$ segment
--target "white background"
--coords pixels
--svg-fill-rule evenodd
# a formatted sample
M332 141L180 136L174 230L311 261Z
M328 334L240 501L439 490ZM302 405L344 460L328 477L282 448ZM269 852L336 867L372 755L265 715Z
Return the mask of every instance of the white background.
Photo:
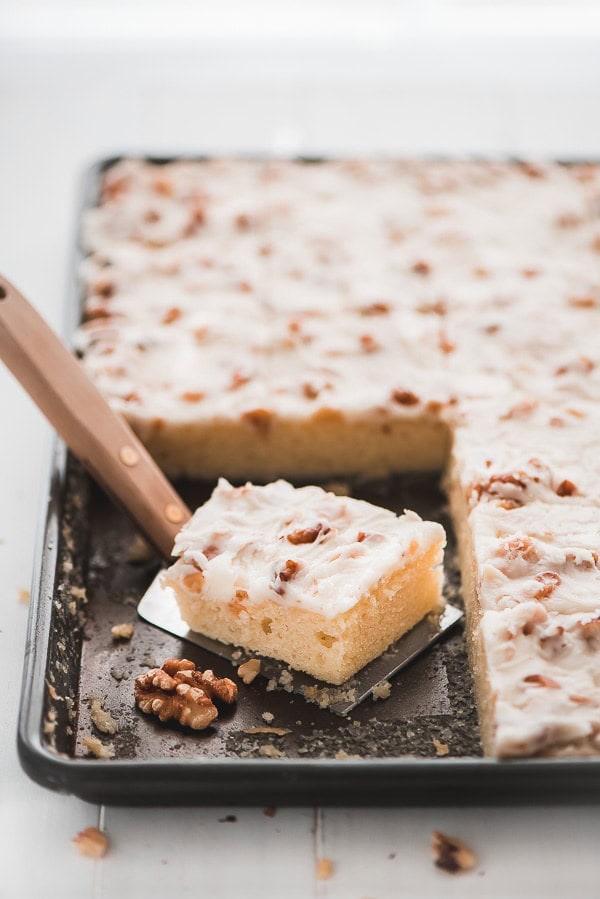
M597 3L380 2L230 3L59 2L25 0L0 5L0 271L11 277L54 324L60 323L78 179L85 166L97 157L124 150L149 152L265 150L298 151L468 152L597 157L600 153L600 17ZM7 372L0 370L0 789L0 899L183 897L394 899L398 897L600 897L599 808L367 810L280 810L272 820L257 810L104 810L39 789L20 772L15 751L15 731L27 610L17 599L18 588L29 587L42 465L50 430ZM428 848L434 827L464 838L479 855L477 870L454 880L433 869ZM111 853L99 863L78 857L69 841L79 829L101 821L111 839ZM315 856L330 856L336 871L329 882L314 881ZM237 814L237 823L219 823L226 813Z

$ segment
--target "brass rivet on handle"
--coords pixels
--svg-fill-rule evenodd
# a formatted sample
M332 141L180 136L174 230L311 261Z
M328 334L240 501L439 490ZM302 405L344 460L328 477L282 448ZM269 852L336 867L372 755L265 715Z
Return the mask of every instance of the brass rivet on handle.
M119 452L119 457L123 464L129 467L131 467L137 464L139 460L139 454L131 445L124 445Z
M183 521L183 513L179 506L173 503L169 503L165 508L164 513L168 521L172 523L177 524Z

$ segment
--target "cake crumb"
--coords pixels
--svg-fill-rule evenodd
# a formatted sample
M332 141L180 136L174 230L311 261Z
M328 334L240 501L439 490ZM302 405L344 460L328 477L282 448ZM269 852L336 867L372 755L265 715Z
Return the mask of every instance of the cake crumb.
M278 736L284 736L290 734L292 731L286 728L268 727L252 727L244 730L244 733L248 735L267 734L272 734Z
M83 738L82 745L92 754L97 758L102 759L109 759L114 758L115 754L114 747L110 744L103 744L100 739L92 735L90 735Z
M436 755L441 757L449 754L449 748L447 744L440 741L436 738L432 738L432 742L435 748Z
M334 758L340 760L353 760L360 759L360 756L356 754L350 754L343 749L339 749L335 754Z
M118 731L119 727L118 723L112 716L112 715L103 708L101 700L93 696L90 701L90 705L91 719L95 727L102 733L113 735Z
M329 880L333 876L334 868L332 860L328 858L324 857L318 859L316 863L316 876L317 880Z
M273 806L268 806L263 809L263 814L267 817L271 818L275 817L275 816L277 812L277 808Z
M285 668L281 673L279 677L279 684L283 687L286 692L292 692L293 682L293 677L290 671Z
M391 686L390 682L386 680L382 680L372 688L372 696L374 701L385 700L389 698L391 693Z
M18 588L18 601L23 604L28 604L30 601L30 590L23 588Z
M276 690L277 688L277 681L275 678L272 678L268 681L266 689L268 693Z
M108 849L108 840L105 834L95 827L88 827L79 833L72 841L75 846L82 855L91 858L98 859L104 857Z
M285 758L285 753L280 750L276 747L270 744L261 745L258 749L258 752L260 756L268 758Z
M154 553L149 543L140 535L136 534L131 541L127 549L126 558L126 562L133 564L145 562L153 558Z
M121 623L113 626L111 629L111 635L114 640L130 640L133 634L133 625L130 623Z
M453 874L466 872L474 867L476 863L475 855L467 845L460 840L446 835L439 831L433 831L432 838L432 848L435 866L448 873Z
M260 659L249 659L249 660L240 665L237 669L237 673L245 685L249 685L253 682L260 672L261 668L261 663Z
M231 655L232 660L235 661L239 660L242 656L242 652L240 649L236 649Z
M261 716L264 721L268 724L272 723L274 719L274 714L270 712L266 711L264 712L263 712Z

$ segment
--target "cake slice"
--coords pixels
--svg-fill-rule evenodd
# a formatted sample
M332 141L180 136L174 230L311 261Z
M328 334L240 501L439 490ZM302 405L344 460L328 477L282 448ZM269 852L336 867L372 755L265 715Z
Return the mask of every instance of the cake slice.
M399 515L356 499L338 496L313 485L297 489L282 479L266 486L247 485L235 488L222 478L208 502L199 508L177 537L173 554L179 558L166 572L164 581L175 590L182 616L192 631L283 661L326 682L340 685L442 603L444 530L440 524L423 521L413 511Z
M477 504L462 527L459 543L468 628L469 649L485 753L501 757L543 755L589 755L600 750L600 686L598 658L600 643L600 510L596 507L535 502L509 509L490 503Z

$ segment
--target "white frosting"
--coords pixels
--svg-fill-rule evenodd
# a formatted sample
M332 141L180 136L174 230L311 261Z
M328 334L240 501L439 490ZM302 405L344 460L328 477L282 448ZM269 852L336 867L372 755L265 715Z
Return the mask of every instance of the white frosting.
M496 731L494 741L496 751L501 755L527 755L580 740L589 742L591 751L600 750L600 680L597 655L600 650L600 617L596 614L560 614L546 611L542 602L525 602L498 612L486 611L480 623L483 646L487 658L490 687L495 697Z
M398 517L392 512L352 498L338 496L315 486L296 488L282 479L263 487L249 484L235 488L222 478L208 502L198 509L176 539L174 554L180 558L169 571L180 579L200 569L204 577L202 593L208 599L229 604L239 589L246 592L245 605L272 600L288 607L300 607L332 618L352 608L364 593L374 590L379 581L439 544L440 552L445 542L444 531L440 524L422 521L413 511Z
M468 518L473 537L476 561L480 604L484 610L502 610L535 600L548 612L563 613L600 612L600 509L581 505L561 506L535 502L509 511L482 504L476 507Z
M89 314L110 316L90 321L77 336L87 369L115 406L138 420L209 421L218 416L234 418L257 407L283 417L305 417L323 405L353 414L383 409L397 417L415 416L432 404L437 412L457 397L501 395L535 381L587 397L595 387L596 369L582 371L578 356L598 360L598 255L592 247L596 228L592 213L600 188L598 169L581 170L549 165L539 168L540 178L511 164L389 162L271 163L224 161L157 166L126 160L106 174L104 204L87 215L86 238L91 255L82 268ZM394 390L410 391L420 402L406 407L392 400Z
M508 399L463 403L461 421L455 426L450 479L464 492L466 501L471 508L479 502L490 502L508 507L534 501L557 503L564 507L571 504L600 505L600 406L576 398L566 402L561 396L536 399L529 394L515 393Z

